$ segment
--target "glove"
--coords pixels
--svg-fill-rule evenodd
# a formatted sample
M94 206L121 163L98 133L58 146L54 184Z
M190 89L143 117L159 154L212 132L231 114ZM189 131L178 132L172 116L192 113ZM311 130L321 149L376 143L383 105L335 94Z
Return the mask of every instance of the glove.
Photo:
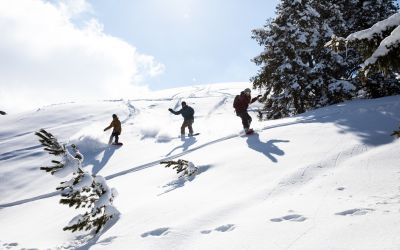
M171 108L167 109L171 112L173 111Z

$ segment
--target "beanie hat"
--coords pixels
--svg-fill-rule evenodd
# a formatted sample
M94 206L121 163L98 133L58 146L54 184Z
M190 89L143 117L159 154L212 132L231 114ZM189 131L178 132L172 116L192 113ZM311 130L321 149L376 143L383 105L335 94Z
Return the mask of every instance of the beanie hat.
M250 88L247 88L243 91L246 92L251 93L251 92Z

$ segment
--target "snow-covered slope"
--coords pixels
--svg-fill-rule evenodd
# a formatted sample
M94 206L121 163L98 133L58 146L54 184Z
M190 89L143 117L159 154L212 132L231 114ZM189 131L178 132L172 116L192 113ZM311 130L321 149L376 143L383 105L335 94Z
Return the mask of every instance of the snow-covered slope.
M233 113L232 104L234 96L249 85L242 83L187 87L157 92L138 100L119 100L90 103L71 103L48 106L36 111L0 117L0 248L9 249L245 249L397 249L400 245L400 156L399 152L400 142L389 135L400 123L400 96L349 102L321 109L291 118L261 122L257 120L255 112L251 112L256 133L248 137L241 135L241 120ZM78 211L58 203L60 197L54 193L56 185L62 181L39 170L39 166L46 166L51 159L40 146L33 132L44 127L64 142L76 143L85 156L84 169L108 178L108 184L120 192L114 203L121 213L121 217L96 238L85 232L70 233L61 230ZM169 113L168 108L178 109L183 99L196 110L194 130L202 134L192 138L177 138L182 118ZM199 166L199 174L190 178L179 178L173 170L158 164L164 159L186 159ZM106 146L109 134L102 131L110 122L112 113L117 113L124 125L120 139L125 145L119 148ZM253 104L250 109L255 111L260 104Z

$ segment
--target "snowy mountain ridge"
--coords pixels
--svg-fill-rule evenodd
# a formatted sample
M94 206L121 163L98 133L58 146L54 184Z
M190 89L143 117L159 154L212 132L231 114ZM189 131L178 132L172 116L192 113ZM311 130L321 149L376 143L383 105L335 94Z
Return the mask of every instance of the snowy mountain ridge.
M253 104L250 108L256 134L243 137L240 119L233 113L232 99L250 84L244 83L227 84L204 85L160 91L138 100L119 100L84 103L68 103L44 107L36 111L4 116L0 120L0 226L0 249L222 249L397 249L400 244L399 228L400 198L399 142L389 135L400 123L400 96L395 96L372 100L357 100L323 108L294 117L260 122L255 112L261 104ZM76 144L85 157L83 164L85 170L106 177L109 186L117 189L119 194L113 203L122 216L94 239L88 232L65 233L62 229L78 212L58 203L60 197L54 189L61 181L38 170L52 160L39 144L33 133L43 127L58 137L61 142ZM169 114L168 108L179 109L181 101L185 101L195 109L194 131L202 133L198 136L182 139L178 137L182 117ZM183 159L192 161L199 169L197 175L179 179L174 171L159 164L160 160ZM107 146L109 133L102 131L109 124L113 113L117 113L122 122L121 140L125 145L119 148Z

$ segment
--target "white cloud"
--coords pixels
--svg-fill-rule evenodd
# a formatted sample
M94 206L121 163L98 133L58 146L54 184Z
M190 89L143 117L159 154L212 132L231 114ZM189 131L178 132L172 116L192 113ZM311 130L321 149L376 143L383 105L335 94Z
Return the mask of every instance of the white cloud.
M101 23L94 19L88 20L83 26L78 28L72 23L71 18L86 11L91 11L90 5L83 0L60 1L56 3L45 2L40 0L1 0L0 5L0 108L12 113L18 106L27 109L34 108L40 105L58 102L88 99L128 98L138 96L148 88L142 85L146 79L159 75L164 71L164 66L156 61L152 56L138 53L134 47L121 39L105 34Z
M72 18L82 13L88 12L92 13L93 11L91 5L85 0L59 0L57 5L59 10L61 11L61 13L67 17Z

